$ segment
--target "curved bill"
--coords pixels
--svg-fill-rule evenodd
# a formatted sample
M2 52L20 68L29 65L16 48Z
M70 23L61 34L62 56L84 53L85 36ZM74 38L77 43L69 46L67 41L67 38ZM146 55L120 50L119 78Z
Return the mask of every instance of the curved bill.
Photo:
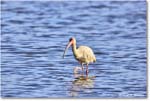
M63 54L63 59L64 57L66 53L66 52L71 45L72 45L72 41L68 43Z

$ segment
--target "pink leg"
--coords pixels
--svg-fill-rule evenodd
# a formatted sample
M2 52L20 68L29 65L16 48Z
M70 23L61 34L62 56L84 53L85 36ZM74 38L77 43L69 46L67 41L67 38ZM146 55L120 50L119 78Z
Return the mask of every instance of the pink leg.
M87 76L89 71L88 70L88 63L86 66L86 74Z

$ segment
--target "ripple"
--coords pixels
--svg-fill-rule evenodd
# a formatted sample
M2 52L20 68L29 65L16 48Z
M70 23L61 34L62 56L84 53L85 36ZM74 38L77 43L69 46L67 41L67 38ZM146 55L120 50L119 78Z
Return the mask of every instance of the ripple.
M107 2L89 1L76 2L76 1L68 2L64 1L62 2L54 1L55 2L47 1L42 2L34 1L22 1L20 2L16 1L10 2L6 1L2 1L2 36L1 40L2 44L1 46L2 60L1 67L2 65L2 97L5 98L74 98L146 98L146 78L146 29L146 2L108 1ZM66 45L70 37L76 37L77 46L86 45L92 48L97 59L97 62L89 64L89 77L93 76L96 78L87 80L83 79L76 79L82 74L73 74L74 67L79 67L80 65L74 58L71 47L69 48L66 56L63 60L61 55L62 55ZM84 74L87 67L84 65Z

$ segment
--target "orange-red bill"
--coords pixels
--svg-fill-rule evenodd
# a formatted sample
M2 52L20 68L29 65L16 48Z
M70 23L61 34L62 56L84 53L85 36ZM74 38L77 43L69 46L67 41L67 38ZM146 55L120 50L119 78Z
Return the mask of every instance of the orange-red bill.
M72 41L68 43L66 47L64 52L63 57L64 59L64 57L66 53L66 52L71 45L72 45Z

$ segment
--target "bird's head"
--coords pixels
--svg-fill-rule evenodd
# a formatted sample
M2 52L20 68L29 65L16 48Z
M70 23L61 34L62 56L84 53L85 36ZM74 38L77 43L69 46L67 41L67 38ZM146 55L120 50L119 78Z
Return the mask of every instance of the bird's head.
M72 38L70 38L68 43L66 47L64 52L63 57L64 59L65 54L69 47L75 44L76 44L76 40L73 36Z
M70 46L74 44L76 44L76 39L73 37L69 39Z

